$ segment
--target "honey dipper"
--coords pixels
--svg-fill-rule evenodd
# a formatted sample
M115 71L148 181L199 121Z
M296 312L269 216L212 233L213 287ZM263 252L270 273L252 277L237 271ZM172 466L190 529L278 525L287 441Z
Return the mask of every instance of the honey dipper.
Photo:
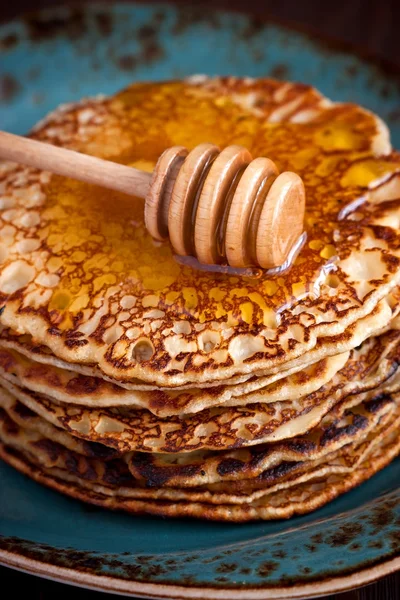
M281 266L286 260L292 248L302 234L305 208L305 190L301 178L293 172L279 173L275 163L267 158L253 158L244 147L233 145L221 150L213 144L201 144L189 152L186 148L179 146L169 148L160 157L152 174L147 172L42 142L0 131L0 158L12 161L145 199L144 215L146 228L155 240L169 240L175 253L181 256L194 256L202 264L219 264L226 263L232 267L254 266L268 269Z

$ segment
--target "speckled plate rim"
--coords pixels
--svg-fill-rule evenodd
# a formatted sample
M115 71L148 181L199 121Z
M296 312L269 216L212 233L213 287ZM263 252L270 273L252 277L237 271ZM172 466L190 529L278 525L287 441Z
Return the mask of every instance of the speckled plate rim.
M135 596L139 594L144 598L179 600L188 598L202 600L224 600L228 597L233 600L283 600L307 598L315 598L336 593L345 592L374 582L383 577L400 570L400 557L395 558L343 577L330 578L323 581L286 587L269 587L247 588L242 590L227 588L216 589L205 587L190 587L160 584L144 583L132 580L128 581L112 577L94 575L74 569L60 567L0 549L0 564L16 570L58 582L77 586L98 591L123 595Z

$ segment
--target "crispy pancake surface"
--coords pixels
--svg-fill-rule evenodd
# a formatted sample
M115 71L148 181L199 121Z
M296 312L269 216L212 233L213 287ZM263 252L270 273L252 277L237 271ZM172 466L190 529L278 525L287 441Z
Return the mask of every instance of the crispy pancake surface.
M303 395L295 387L293 398L276 399L270 398L270 402L246 403L246 396L242 398L242 404L237 406L223 405L204 410L194 414L184 414L163 419L146 410L134 407L112 408L95 408L53 400L50 386L46 394L38 393L24 386L17 374L15 355L9 355L8 370L0 375L0 384L27 407L57 427L64 429L79 438L104 444L121 452L138 451L145 453L170 453L172 460L179 454L202 450L226 450L286 439L305 433L317 425L328 412L347 397L380 388L383 393L387 386L392 392L400 379L398 365L400 361L400 332L395 330L378 337L369 339L357 350L346 356L341 368L330 379L316 391Z
M223 147L233 142L245 145L255 156L269 156L281 170L295 170L304 180L307 196L306 219L307 243L289 272L244 279L196 271L175 262L168 245L155 244L143 227L143 203L106 190L10 164L1 166L2 209L0 213L1 248L0 299L4 305L1 322L19 333L27 333L52 350L57 357L72 363L97 365L101 372L120 381L138 380L168 386L215 381L283 366L316 348L322 337L341 335L347 327L369 313L400 279L400 237L398 233L398 201L370 202L369 197L377 186L389 186L392 196L400 190L399 156L391 152L387 131L378 117L355 105L331 103L310 87L264 80L217 79L135 85L113 97L55 111L33 134L36 138L120 162L152 169L161 152L170 145L194 146L207 140Z

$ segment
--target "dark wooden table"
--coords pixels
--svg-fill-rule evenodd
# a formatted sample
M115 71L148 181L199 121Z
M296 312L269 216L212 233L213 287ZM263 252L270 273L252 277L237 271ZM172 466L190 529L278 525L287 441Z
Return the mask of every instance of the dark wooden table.
M380 57L398 67L400 72L400 37L399 33L400 13L400 0L286 0L279 2L275 0L253 0L253 3L243 0L212 0L209 4L249 11L255 14L279 20L331 40L353 45L364 53ZM40 579L0 567L0 576L4 600L20 597L25 590L29 590L29 600L52 600L59 594L67 593L73 591L68 586ZM400 573L388 577L367 587L342 594L331 596L329 600L400 600ZM11 18L27 10L48 6L61 4L61 0L22 0L4 1L0 0L0 20ZM80 589L73 589L74 600L92 600L104 598L104 594ZM199 2L180 0L181 4L206 4L207 0ZM108 595L108 598L121 598L121 596ZM12 590L9 596L7 590Z

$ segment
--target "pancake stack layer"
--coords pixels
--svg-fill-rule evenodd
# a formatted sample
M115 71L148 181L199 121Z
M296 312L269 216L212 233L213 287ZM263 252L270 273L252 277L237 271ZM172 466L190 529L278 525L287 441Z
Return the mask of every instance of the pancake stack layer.
M163 149L176 144L192 148L202 142L245 145L254 156L270 156L281 171L296 171L304 180L307 195L305 244L289 270L242 275L201 271L176 262L168 245L152 241L143 224L143 203L117 193L9 163L0 163L0 457L33 479L70 496L108 508L175 517L184 516L232 521L284 518L311 511L366 480L400 454L400 155L392 151L387 128L376 116L356 105L332 103L309 86L266 80L209 79L198 77L182 82L134 85L113 97L90 100L58 109L35 128L32 137L151 171Z

